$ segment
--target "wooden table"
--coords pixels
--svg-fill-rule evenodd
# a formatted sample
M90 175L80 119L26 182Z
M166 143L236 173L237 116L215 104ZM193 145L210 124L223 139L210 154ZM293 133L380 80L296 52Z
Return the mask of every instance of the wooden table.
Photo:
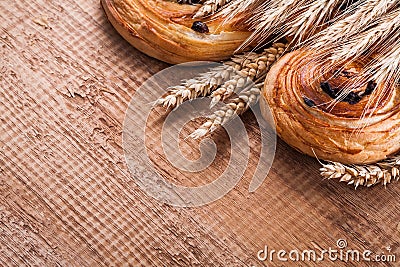
M0 220L0 266L239 266L316 266L313 262L261 262L256 256L265 246L277 250L337 248L337 239L346 239L349 248L398 255L397 263L334 262L327 260L317 266L399 266L400 258L400 222L399 207L400 187L398 183L366 189L357 189L340 183L321 179L316 160L300 155L279 140L274 164L264 184L254 194L247 191L257 157L255 151L244 177L230 193L216 202L197 208L176 208L158 202L144 193L135 182L127 168L122 147L122 130L125 111L135 91L148 78L168 66L138 52L122 39L113 29L106 19L98 0L34 0L15 0L0 3ZM254 148L259 143L254 117L247 113L244 117ZM207 176L183 174L174 178L177 182L195 184L207 183ZM217 143L224 143L223 130L213 136ZM150 152L157 156L159 148L154 144L148 146ZM217 159L222 167L226 159L222 151ZM166 163L159 163L159 168L169 171ZM218 168L213 165L208 173L218 173Z

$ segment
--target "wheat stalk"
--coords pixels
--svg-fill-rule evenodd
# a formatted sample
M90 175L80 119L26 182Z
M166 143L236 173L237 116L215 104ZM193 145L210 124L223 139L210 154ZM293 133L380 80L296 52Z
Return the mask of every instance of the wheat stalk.
M261 83L248 90L244 90L238 94L238 96L234 98L229 100L222 108L216 111L211 115L207 117L207 121L196 130L188 136L195 139L203 137L208 134L213 132L219 127L225 124L234 118L234 117L242 114L249 109L249 107L257 103L258 99L260 95L260 90L263 84Z
M200 8L193 17L194 18L202 18L213 14L219 9L230 2L232 1L230 0L206 0Z
M378 184L382 184L385 186L390 183L394 180L398 181L400 177L400 154L392 158L375 164L363 165L348 165L337 162L330 162L323 164L320 170L322 176L328 179L340 179L340 182L345 182L348 184L353 184L356 188L359 186L364 186L369 187Z

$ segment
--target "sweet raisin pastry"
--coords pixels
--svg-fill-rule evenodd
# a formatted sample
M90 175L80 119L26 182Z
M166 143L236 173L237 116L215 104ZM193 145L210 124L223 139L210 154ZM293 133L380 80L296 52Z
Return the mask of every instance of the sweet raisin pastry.
M287 143L298 150L310 156L316 156L321 159L350 164L364 164L376 162L384 159L400 150L400 90L397 83L377 84L373 81L361 81L361 79L355 79L363 70L365 63L360 61L344 64L345 67L334 70L328 70L326 65L319 64L315 61L311 51L299 50L290 53L281 58L272 68L266 78L260 103L262 111L266 114L266 103L270 107L276 124L277 134ZM342 95L343 87L350 83L351 93Z
M136 48L148 55L163 61L174 64L178 63L194 61L218 61L230 58L238 47L249 37L250 33L245 29L240 29L239 26L244 24L237 21L231 21L228 23L221 23L222 18L210 18L207 20L201 20L192 18L199 6L195 5L179 4L176 2L161 0L101 0L102 5L106 13L109 20L119 33L131 44Z

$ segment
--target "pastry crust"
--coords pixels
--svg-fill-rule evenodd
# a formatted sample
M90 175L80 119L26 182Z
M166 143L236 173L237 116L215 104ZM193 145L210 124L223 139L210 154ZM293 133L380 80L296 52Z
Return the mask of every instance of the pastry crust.
M328 74L323 70L324 66L319 65L314 61L310 51L301 50L290 53L281 58L271 69L267 76L261 98L261 108L266 115L267 103L272 112L278 135L291 146L308 155L313 156L326 160L350 164L363 164L376 162L384 159L400 150L400 88L394 85L377 85L374 92L370 94L365 94L355 103L351 101L334 102L332 97L322 88L321 83L328 82L332 87L339 86L345 83L347 78L340 75ZM346 69L355 72L361 71L363 62L355 62L347 65ZM361 82L353 86L358 95L362 95L362 91L356 91L367 87L369 83ZM381 95L381 100L377 101L375 95ZM368 106L369 100L374 102L372 106ZM364 115L365 119L359 120ZM373 105L377 105L375 110Z
M209 19L206 23L209 29L209 33L200 33L191 29L194 22L199 20L192 19L192 16L199 7L192 5L181 5L170 1L150 0L101 0L102 5L106 13L108 18L117 31L131 44L136 48L148 55L163 61L173 64L194 61L218 61L230 58L234 52L251 33L246 30L238 29L236 25L241 25L234 21L221 25L221 19Z

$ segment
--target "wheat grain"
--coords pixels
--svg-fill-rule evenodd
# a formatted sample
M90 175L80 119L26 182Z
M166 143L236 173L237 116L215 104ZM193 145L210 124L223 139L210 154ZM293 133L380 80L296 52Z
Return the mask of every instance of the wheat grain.
M377 84L390 83L398 83L400 80L400 42L400 9L398 9L397 16L394 20L388 21L386 25L388 30L392 31L392 33L383 37L385 40L380 39L381 45L374 48L366 48L374 51L374 60L368 63L363 74L363 78L366 80L374 80ZM366 50L362 53L365 54Z
M213 131L222 124L227 122L235 116L243 113L252 105L257 102L260 93L261 83L251 89L253 82L263 82L268 71L273 63L277 61L282 54L287 50L287 45L282 43L274 43L271 47L267 48L260 54L250 52L240 55L234 56L230 61L224 62L223 66L215 68L200 78L185 81L182 85L171 87L165 96L156 101L155 105L160 105L168 107L178 107L183 101L193 99L200 96L205 96L211 93L212 100L210 105L213 106L221 100L231 97L235 92L239 95L228 100L226 105L209 117L206 123L189 136L193 138L199 138Z
M187 100L191 100L199 97L208 95L225 82L229 80L240 71L246 68L243 73L247 72L251 72L246 64L243 64L249 54L245 54L243 55L238 55L233 57L231 61L226 61L223 65L212 68L209 72L202 74L195 78L184 81L181 85L169 87L167 93L156 101L153 105L160 106L175 108Z
M246 16L247 20L250 25L250 29L253 30L252 34L242 45L239 49L246 47L251 44L256 43L261 44L266 41L275 30L280 31L283 21L287 21L290 15L290 10L295 10L299 2L298 0L289 0L284 2L282 1L267 1L256 8L254 12L247 12Z

